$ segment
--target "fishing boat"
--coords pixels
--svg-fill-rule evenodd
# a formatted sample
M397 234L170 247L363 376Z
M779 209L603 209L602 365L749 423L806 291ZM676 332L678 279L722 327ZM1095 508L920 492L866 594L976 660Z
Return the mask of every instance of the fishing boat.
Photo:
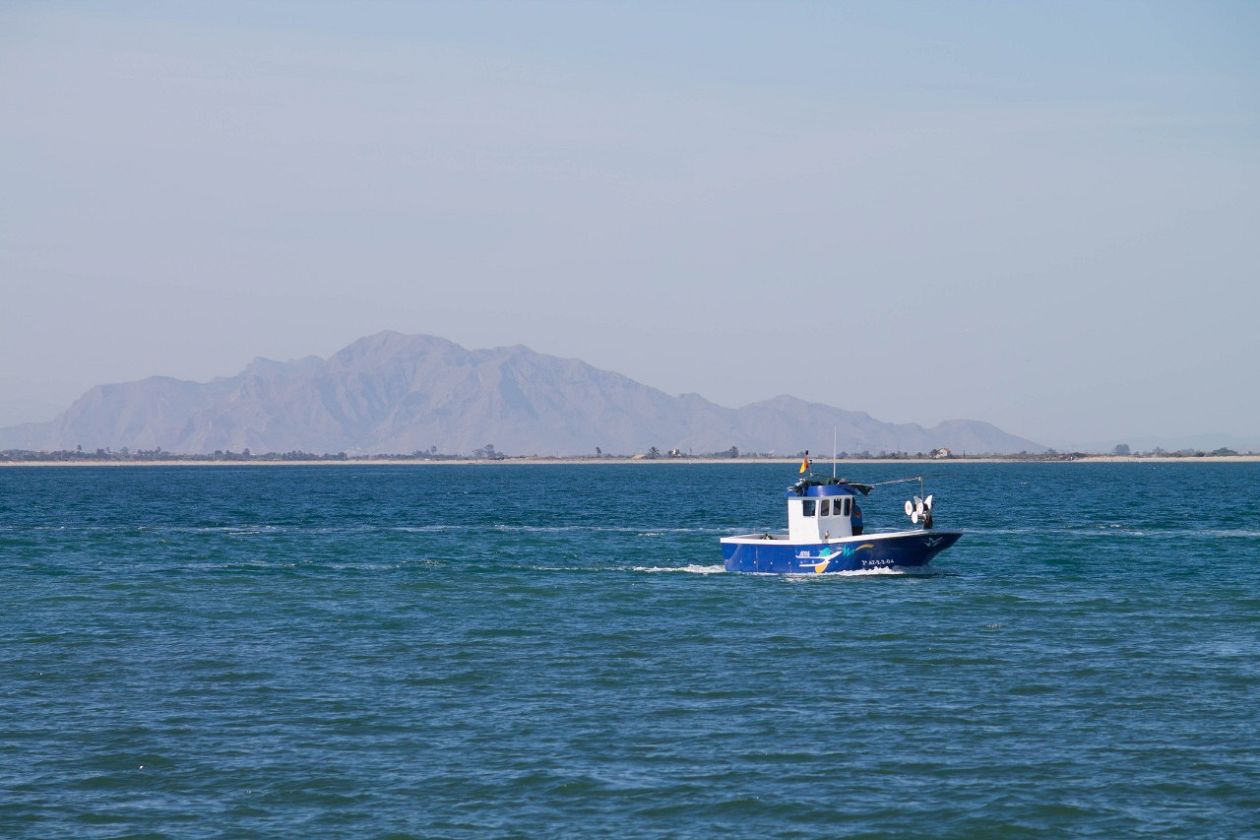
M920 569L961 537L962 531L933 529L933 495L915 496L903 506L913 525L909 530L866 531L858 498L869 494L876 486L918 481L922 492L922 476L866 485L834 477L818 480L811 475L801 479L786 490L788 531L723 537L720 541L725 569L729 572L758 573L817 574L869 570Z

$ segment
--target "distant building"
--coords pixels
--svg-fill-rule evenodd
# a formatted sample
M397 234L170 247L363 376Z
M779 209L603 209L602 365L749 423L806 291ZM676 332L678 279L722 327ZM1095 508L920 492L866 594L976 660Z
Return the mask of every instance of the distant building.
M948 448L941 447L931 451L930 457L934 459L945 459L951 457L952 453Z

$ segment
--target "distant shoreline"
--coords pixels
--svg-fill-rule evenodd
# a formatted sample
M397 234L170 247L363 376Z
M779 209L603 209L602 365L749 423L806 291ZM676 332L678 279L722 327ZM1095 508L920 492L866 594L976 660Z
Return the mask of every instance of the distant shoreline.
M383 466L432 466L619 465L708 464L731 465L767 464L798 465L800 458L706 458L556 457L540 456L487 459L360 458L305 460L233 460L229 459L167 460L46 460L0 461L0 468L40 467L190 467ZM1146 463L1260 463L1260 454L1210 456L1136 456L1090 455L1057 458L994 457L933 459L929 458L903 458L837 459L836 464L848 466L873 465L1031 464ZM821 471L832 462L828 457L814 460L815 471Z

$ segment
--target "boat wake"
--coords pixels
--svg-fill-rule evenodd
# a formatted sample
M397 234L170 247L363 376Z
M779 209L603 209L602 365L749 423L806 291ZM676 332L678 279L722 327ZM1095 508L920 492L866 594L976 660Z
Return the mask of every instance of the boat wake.
M793 580L810 580L841 577L862 577L885 576L912 577L931 577L947 574L939 570L921 567L883 567L879 568L838 571L821 574L787 574L766 572L740 573L746 575L779 578L787 578ZM630 571L645 573L678 573L707 575L728 573L722 564L707 565L690 564L685 566L639 566L631 567Z
M809 580L842 577L875 577L882 576L905 577L933 577L945 575L946 572L928 567L898 567L894 566L865 569L844 570L820 574L798 573L790 573L785 576L793 580Z

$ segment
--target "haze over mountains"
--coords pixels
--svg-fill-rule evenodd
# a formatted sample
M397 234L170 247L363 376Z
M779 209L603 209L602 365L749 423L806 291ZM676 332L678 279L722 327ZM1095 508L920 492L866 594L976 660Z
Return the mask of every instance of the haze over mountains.
M205 453L222 450L341 452L352 454L420 452L469 453L490 443L503 453L548 455L645 452L652 447L706 453L729 449L791 455L807 448L819 453L830 452L833 426L837 428L841 451L925 452L940 446L970 453L1041 452L1045 447L976 420L949 420L932 427L881 422L867 414L781 396L732 410L693 394L673 396L619 374L595 368L581 361L538 354L521 345L473 351L438 337L384 332L358 340L325 360L314 356L287 362L258 359L237 375L202 384L163 377L94 387L54 420L0 429L0 448L37 449L158 448L177 453Z

